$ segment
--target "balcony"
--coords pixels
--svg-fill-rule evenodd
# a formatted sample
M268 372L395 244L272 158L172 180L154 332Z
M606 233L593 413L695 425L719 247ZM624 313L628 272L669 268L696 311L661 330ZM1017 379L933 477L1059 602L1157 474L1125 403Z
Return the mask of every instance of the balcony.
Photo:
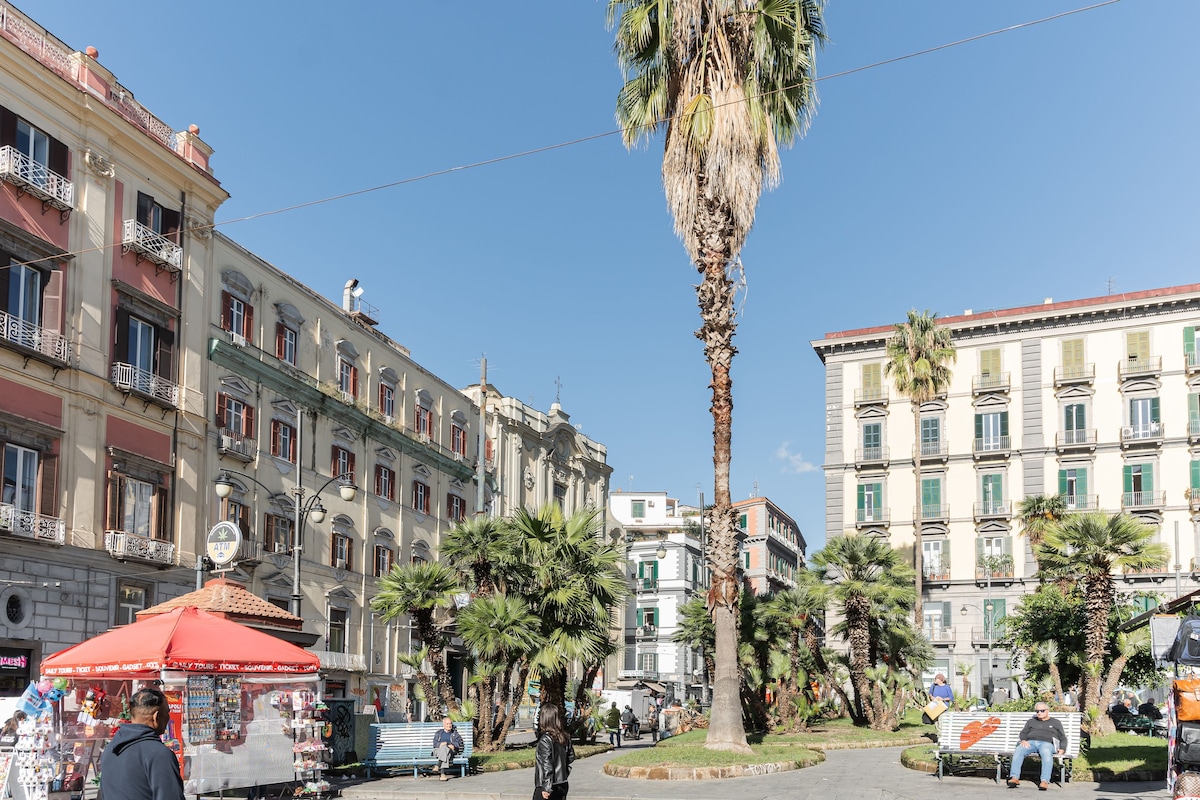
M923 462L928 461L940 461L944 462L948 460L948 442L939 440L932 442L922 442L919 448L919 456ZM914 458L918 457L917 448L914 448Z
M66 338L57 332L47 330L6 312L0 312L0 337L22 350L28 351L63 364L70 364L71 351Z
M68 180L10 145L0 148L0 179L13 184L20 193L29 194L43 202L43 210L49 207L54 207L65 215L73 209L73 184Z
M889 395L887 387L873 387L856 389L854 393L854 402L855 406L868 405L887 405L889 402Z
M1014 577L1014 563L1012 557L1008 555L984 556L976 563L976 582L1008 581Z
M1098 495L1064 495L1067 510L1072 511L1093 511L1098 510Z
M1187 425L1188 440L1190 444L1196 444L1200 443L1200 418L1189 418Z
M1060 431L1056 433L1056 449L1060 452L1083 450L1095 451L1097 443L1097 429L1078 429L1072 430Z
M1095 367L1093 363L1086 364L1054 367L1054 383L1056 388L1067 385L1082 384L1092 384L1095 379Z
M870 465L886 464L889 459L889 448L885 447L870 447L855 450L855 464L859 467Z
M326 651L312 651L320 658L320 666L322 670L334 670L352 672L366 672L366 662L364 656L359 653L349 653L325 650Z
M1011 506L1011 501L986 500L974 503L974 519L977 521L1000 519L1008 519L1012 517Z
M262 543L252 539L243 538L234 559L234 563L241 564L257 564L261 562L262 558Z
M974 376L972 379L972 390L973 394L977 394L997 392L1007 392L1011 389L1010 373L1004 372L995 374Z
M655 592L658 590L658 580L654 578L635 579L636 591L640 593Z
M219 430L218 448L220 454L248 463L254 460L257 454L257 445L254 439L228 429Z
M1200 353L1194 351L1190 352L1185 352L1185 373L1190 376L1200 371Z
M778 570L768 567L766 571L768 580L776 583L787 588L793 588L797 585L794 578Z
M979 438L973 439L973 454L976 459L995 457L1005 458L1009 456L1011 437L1006 435Z
M1132 358L1122 359L1118 364L1118 375L1120 380L1142 377L1157 376L1162 372L1162 356L1158 357Z
M922 631L928 640L935 645L949 645L955 643L955 629L951 626L940 626L938 627L925 627Z
M890 520L890 514L889 510L880 508L864 508L862 509L857 509L856 518L856 527L863 527L873 525L880 525L885 526L889 524Z
M175 558L175 546L173 542L155 539L122 531L105 531L105 548L112 557L123 561L129 559L147 562L163 566L173 565Z
M656 625L646 624L635 628L635 637L638 639L657 639L658 630Z
M995 626L984 626L972 627L972 643L977 645L982 644L994 644L1004 636L1005 626L1001 620Z
M13 504L0 504L0 530L11 535L57 545L65 545L65 526L62 519L44 516L28 511L17 509Z
M948 504L925 504L914 509L914 519L919 518L923 522L949 522L949 508Z
M179 389L177 385L133 365L119 362L112 365L111 382L115 387L124 392L131 392L173 408L178 408Z
M1121 446L1126 447L1146 445L1151 446L1158 446L1162 444L1164 433L1164 424L1157 422L1151 422L1133 426L1124 426L1121 430Z
M942 561L927 562L923 560L922 567L922 573L926 582L948 582L950 579L950 571L949 564Z
M1126 492L1122 494L1122 509L1127 510L1149 510L1160 509L1165 506L1165 491L1146 491Z
M139 261L143 259L154 262L160 271L164 269L176 274L182 269L182 247L137 221L130 218L123 221L122 249L124 253L135 252Z

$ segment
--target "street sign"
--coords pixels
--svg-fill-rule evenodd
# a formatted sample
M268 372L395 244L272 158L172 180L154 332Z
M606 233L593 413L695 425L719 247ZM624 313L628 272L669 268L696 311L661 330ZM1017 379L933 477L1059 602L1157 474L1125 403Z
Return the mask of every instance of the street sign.
M236 555L242 541L242 535L238 526L231 521L222 521L215 524L209 531L206 541L206 550L207 554L217 566L223 566L232 562Z

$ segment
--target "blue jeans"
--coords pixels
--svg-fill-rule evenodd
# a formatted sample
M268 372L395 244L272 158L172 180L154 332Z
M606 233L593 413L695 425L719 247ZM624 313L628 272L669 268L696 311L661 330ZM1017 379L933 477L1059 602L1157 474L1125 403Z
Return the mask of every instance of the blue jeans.
M1053 769L1055 748L1052 742L1037 740L1028 740L1028 746L1018 745L1013 754L1010 777L1019 779L1024 758L1029 755L1036 754L1040 757L1041 765L1041 774L1040 781L1049 782L1051 778Z

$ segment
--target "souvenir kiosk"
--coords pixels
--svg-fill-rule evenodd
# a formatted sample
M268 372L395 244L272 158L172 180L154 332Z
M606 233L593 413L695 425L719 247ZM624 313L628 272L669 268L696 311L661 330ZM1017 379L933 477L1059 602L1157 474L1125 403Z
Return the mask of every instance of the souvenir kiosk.
M89 774L89 763L99 772L99 750L128 716L128 697L148 684L160 687L170 702L171 721L163 740L179 755L186 793L197 795L295 780L298 794L320 795L330 790L320 771L325 767L317 655L268 634L190 606L176 609L108 632L44 659L42 666L43 681L66 682L59 712L57 751L74 766L73 773Z

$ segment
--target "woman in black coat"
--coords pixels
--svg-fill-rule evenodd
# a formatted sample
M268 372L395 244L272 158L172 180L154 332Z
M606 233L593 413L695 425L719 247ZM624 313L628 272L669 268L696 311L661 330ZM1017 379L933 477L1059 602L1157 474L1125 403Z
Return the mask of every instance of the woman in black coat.
M562 712L558 706L550 704L541 706L539 720L539 734L536 746L533 800L565 800L569 789L568 778L575 753L564 723Z

